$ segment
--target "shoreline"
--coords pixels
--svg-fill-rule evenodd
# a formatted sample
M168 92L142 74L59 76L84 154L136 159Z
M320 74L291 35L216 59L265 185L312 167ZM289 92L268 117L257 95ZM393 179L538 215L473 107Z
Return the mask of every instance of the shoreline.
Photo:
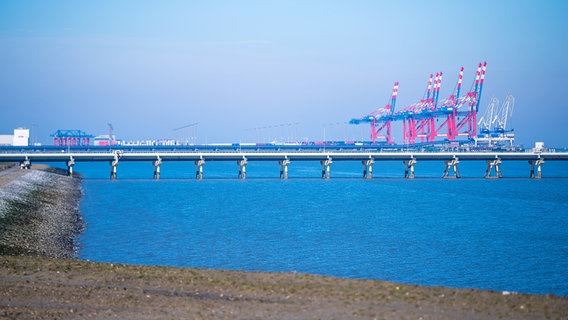
M0 254L24 255L38 255L56 258L76 258L78 253L78 235L85 229L79 209L82 193L80 178L66 176L66 171L46 166L36 166L31 170L21 170L16 167L3 171L2 180L0 184Z
M9 169L0 179L0 248L4 255L0 255L0 317L16 318L133 318L173 319L184 318L217 319L302 319L306 318L327 319L381 319L490 319L501 318L532 319L536 318L561 319L568 315L568 297L411 285L374 280L359 280L291 273L275 273L128 265L77 260L77 237L85 226L78 208L82 193L80 178L68 178L64 170L35 165L31 170Z

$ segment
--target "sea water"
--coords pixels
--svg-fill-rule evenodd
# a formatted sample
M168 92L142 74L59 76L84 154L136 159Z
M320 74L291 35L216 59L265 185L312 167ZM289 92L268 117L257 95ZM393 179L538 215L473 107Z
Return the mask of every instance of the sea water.
M466 161L460 163L461 179L440 179L445 166L442 161L420 162L416 165L416 180L405 180L403 162L375 162L373 180L362 180L363 167L360 162L334 162L331 167L331 180L322 180L319 161L296 161L289 166L289 180L280 180L278 162L249 162L246 181L237 180L238 168L235 162L208 162L204 167L204 180L195 181L195 165L191 162L166 162L162 167L162 179L154 182L152 163L121 163L118 167L118 181L109 181L110 167L107 163L78 163L74 170L83 174L84 198L80 207L88 228L81 237L80 259L121 263L274 272L294 272L362 279L376 279L423 285L514 291L528 293L568 295L568 163L549 161L543 165L543 180L528 179L530 167L526 161L510 161L502 164L504 179L483 179L486 162Z

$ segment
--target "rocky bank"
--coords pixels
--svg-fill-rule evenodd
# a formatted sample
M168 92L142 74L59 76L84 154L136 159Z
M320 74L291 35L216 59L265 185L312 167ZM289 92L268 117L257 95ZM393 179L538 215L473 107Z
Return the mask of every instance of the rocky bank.
M36 165L34 170L21 170L13 167L3 174L5 182L0 185L0 254L5 255L38 255L56 258L72 258L77 256L77 237L83 229L84 225L79 210L79 204L82 192L80 179L68 177L65 171L49 167Z

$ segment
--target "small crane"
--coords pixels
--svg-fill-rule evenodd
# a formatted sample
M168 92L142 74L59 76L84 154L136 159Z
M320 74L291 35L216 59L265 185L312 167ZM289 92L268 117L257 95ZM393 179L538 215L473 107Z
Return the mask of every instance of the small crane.
M180 139L181 141L182 139L181 144L188 144L195 143L196 137L195 127L199 124L196 122L194 123L193 123L176 128L172 130L177 134L181 129L181 135ZM192 128L192 133L190 137L188 137L189 131L188 133L189 128ZM178 137L175 139L178 140Z
M114 129L112 124L111 123L107 123L107 124L109 128L109 146L111 146L115 144L115 140L114 138L113 131Z

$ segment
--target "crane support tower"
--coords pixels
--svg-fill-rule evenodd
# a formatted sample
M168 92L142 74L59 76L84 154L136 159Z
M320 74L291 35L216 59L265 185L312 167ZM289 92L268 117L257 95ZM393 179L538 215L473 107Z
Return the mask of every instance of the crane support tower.
M513 146L515 136L513 128L508 128L511 124L512 116L514 110L515 98L509 94L505 99L502 105L499 107L499 100L495 97L492 98L485 112L478 122L480 129L480 133L475 138L475 146L481 145L496 146L507 143L511 146Z
M395 143L392 137L392 132L391 123L393 120L393 115L396 103L396 100L398 92L398 87L399 83L395 81L393 88L390 102L383 107L374 111L367 115L359 119L351 119L350 124L370 123L370 128L371 140L374 142L380 139L384 140L388 144L393 144Z
M460 137L465 137L469 140L475 140L477 129L477 115L486 72L486 62L479 63L475 79L469 91L461 94L464 68L460 68L456 86L452 94L444 99L440 99L440 92L443 76L442 71L430 75L425 97L417 102L402 108L395 112L394 108L398 91L398 81L395 84L391 103L360 118L351 119L350 124L370 123L371 133L370 137L372 142L385 142L389 144L395 144L392 135L392 123L397 121L402 122L403 132L402 136L404 144L414 144L420 142L433 142L439 139L446 141L455 141Z
M108 145L111 146L115 145L116 143L116 139L114 135L114 128L112 124L113 123L107 123L109 129L108 140Z

